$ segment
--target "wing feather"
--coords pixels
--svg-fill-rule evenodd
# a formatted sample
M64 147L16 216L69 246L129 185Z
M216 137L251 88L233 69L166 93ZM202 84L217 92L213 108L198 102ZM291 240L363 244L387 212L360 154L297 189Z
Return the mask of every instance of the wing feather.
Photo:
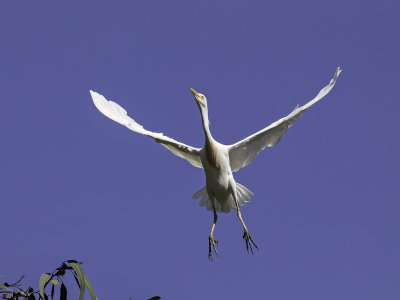
M251 163L255 158L258 153L267 147L271 147L279 142L284 134L310 106L314 104L328 94L335 84L338 76L342 70L338 67L335 72L333 79L331 79L330 83L319 92L316 97L301 107L297 106L289 115L273 123L267 127L248 137L232 145L228 146L230 161L230 165L233 172L237 171Z
M174 154L185 159L195 167L202 168L202 165L200 157L200 148L196 148L186 145L166 136L161 133L152 132L145 129L133 119L127 115L127 111L115 102L107 100L104 96L94 91L90 91L92 99L95 105L100 112L112 120L121 124L133 131L150 137L168 149Z

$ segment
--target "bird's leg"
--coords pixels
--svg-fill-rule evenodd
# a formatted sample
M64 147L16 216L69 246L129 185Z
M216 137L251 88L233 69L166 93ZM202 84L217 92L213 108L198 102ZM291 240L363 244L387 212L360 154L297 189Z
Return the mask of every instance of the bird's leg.
M256 245L249 232L242 218L241 214L237 200L236 193L235 189L232 193L235 203L237 211L237 215L238 217L241 222L244 229L243 239L245 239L247 251L251 250L251 253L253 253L253 248L252 246L253 244L258 251L258 246Z
M213 234L217 220L218 217L216 211L215 206L212 199L209 200L211 201L214 215L214 219L213 223L209 237L209 253L208 255L210 260L212 261L213 259L213 249L215 253L217 256L218 254L216 247L216 244L218 244L218 242L213 236Z

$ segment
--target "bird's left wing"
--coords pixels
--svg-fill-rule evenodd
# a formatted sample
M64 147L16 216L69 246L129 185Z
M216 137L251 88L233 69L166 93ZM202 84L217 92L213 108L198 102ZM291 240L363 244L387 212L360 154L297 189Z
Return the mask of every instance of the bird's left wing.
M279 142L283 135L297 120L306 110L308 108L328 94L335 84L338 76L342 70L338 67L335 72L333 79L331 79L330 83L319 92L316 97L301 107L297 106L289 115L273 123L267 127L248 137L232 145L228 146L230 161L230 165L233 172L237 171L251 163L259 152L267 147L271 147Z
M127 111L118 104L112 101L107 100L104 96L92 91L90 91L94 104L100 112L109 118L125 126L129 129L133 131L153 138L158 143L159 143L168 149L173 153L178 156L185 159L194 166L199 168L203 168L200 157L200 148L196 148L186 145L166 136L161 133L157 133L149 131L143 128L143 126L139 124L127 115Z

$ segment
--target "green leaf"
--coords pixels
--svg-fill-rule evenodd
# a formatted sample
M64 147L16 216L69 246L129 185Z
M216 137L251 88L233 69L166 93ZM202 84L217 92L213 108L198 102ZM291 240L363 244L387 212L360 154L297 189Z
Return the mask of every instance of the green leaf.
M60 300L67 300L67 290L65 285L64 284L64 283L61 284L60 295Z
M60 283L58 280L54 279L50 281L53 285L59 285Z
M95 294L94 290L88 278L84 273L83 276L84 274L85 284L91 295L92 299L93 300L98 300L98 299Z
M6 286L2 284L0 284L0 289L9 290L11 289Z
M46 285L51 277L49 273L43 273L40 278L39 281L39 289L40 295L44 300L45 298L44 289Z
M79 300L83 300L83 298L85 290L85 281L84 276L85 276L82 269L80 265L77 261L73 260L68 260L68 262L71 266L77 275L79 280L80 286L80 293Z

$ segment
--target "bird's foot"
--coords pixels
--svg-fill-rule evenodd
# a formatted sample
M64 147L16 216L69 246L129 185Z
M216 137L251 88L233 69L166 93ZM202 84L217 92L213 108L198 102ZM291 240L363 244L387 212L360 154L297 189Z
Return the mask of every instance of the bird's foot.
M256 245L249 232L245 227L243 237L244 241L245 239L247 251L249 252L249 247L252 254L253 254L253 246L252 246L253 244L258 251L258 246Z
M218 253L216 248L216 244L218 244L218 240L215 239L212 234L210 234L209 239L209 252L208 256L211 261L213 260L213 250L218 257Z

